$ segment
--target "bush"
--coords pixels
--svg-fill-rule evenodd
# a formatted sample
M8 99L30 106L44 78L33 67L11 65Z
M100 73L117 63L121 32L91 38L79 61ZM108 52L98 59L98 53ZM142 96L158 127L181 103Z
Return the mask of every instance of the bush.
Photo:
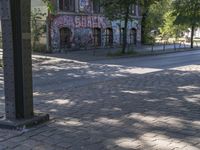
M38 44L34 44L36 45L31 49L35 52L46 52L46 44L37 43Z

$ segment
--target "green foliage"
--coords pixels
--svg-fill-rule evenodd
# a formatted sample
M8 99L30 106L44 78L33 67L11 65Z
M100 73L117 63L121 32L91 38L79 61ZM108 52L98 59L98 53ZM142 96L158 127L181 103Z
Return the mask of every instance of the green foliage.
M163 17L164 21L162 22L164 23L162 27L159 28L160 34L161 32L161 37L167 38L171 38L172 37L178 39L176 38L182 37L183 33L183 32L187 30L187 27L181 24L178 25L174 24L175 19L176 21L176 16L174 16L172 15L172 11L169 11L168 13L167 11Z
M31 12L31 26L32 40L33 50L37 49L37 45L36 45L40 40L41 36L45 33L46 25L42 23L41 22L43 18L46 14L47 13L42 13L41 10L42 9L36 8Z
M120 20L124 23L123 27L124 27L123 37L122 52L123 53L125 53L127 45L127 32L128 22L134 20L133 15L132 11L131 11L134 4L138 4L136 3L139 1L135 0L102 0L100 2L104 9L104 13L107 18L112 21L113 20Z
M137 0L125 0L127 1L121 0L101 0L101 4L104 8L104 10L105 16L111 20L125 20L126 14L127 16L129 20L133 19L133 15L130 10L131 10L131 6L137 3ZM129 10L127 15L127 9Z
M161 21L160 20L160 17L157 16L160 16L160 11L158 11L163 9L158 9L158 7L163 6L160 2L165 1L163 0L140 0L138 1L141 7L142 11L142 19L141 23L142 29L142 43L147 44L145 43L150 43L149 39L153 38L150 36L150 32L156 28L157 26L157 22Z
M173 8L174 10L173 15L176 16L176 19L174 23L177 24L183 24L189 26L193 25L196 26L200 25L200 0L174 0L172 4L173 4Z
M48 10L51 14L55 14L55 10L56 10L54 5L52 4L51 0L42 0L46 5L48 9Z
M191 29L191 48L193 48L193 43L195 27L196 29L200 24L200 0L174 0L172 4L173 4L173 16L177 17L176 18L174 22L174 24L179 25L184 25L189 28Z
M34 48L34 52L46 53L46 48L47 48L46 44L42 43L37 43Z

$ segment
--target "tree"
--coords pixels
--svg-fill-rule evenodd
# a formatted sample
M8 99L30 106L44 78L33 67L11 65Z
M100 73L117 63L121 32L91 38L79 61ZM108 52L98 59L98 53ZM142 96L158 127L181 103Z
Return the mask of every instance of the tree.
M55 13L55 8L52 3L51 0L42 0L47 6L49 12L54 13Z
M142 36L143 43L148 43L153 41L150 40L156 40L151 38L153 38L150 33L153 31L158 35L159 31L158 29L163 26L163 25L165 22L165 14L170 10L171 6L171 0L161 0L151 4L149 8L149 12L148 15L143 23L145 22L145 25L144 23L142 31L143 33L143 38Z
M187 30L187 28L183 25L175 25L174 22L176 18L177 17L172 15L172 11L167 11L169 12L166 12L163 18L164 22L163 20L163 26L159 28L159 30L161 34L162 37L166 37L168 38L173 37L177 39L177 38L181 37L183 32Z
M146 38L148 35L148 20L147 20L150 15L151 5L156 4L154 3L158 2L162 0L140 0L138 1L142 9L142 15L141 13L142 17L141 26L142 28L141 33L142 39L142 43L146 43Z
M48 32L47 31L48 35L48 46L47 50L50 54L52 52L51 41L51 30L50 32L51 23L52 15L54 15L56 11L55 7L52 2L51 0L42 0L46 5L48 9L48 16L47 20Z
M125 53L127 45L127 32L128 22L133 20L134 19L133 16L131 9L131 7L135 4L137 4L137 0L101 0L101 3L104 9L104 13L107 18L112 21L113 20L121 20L124 24L123 40L122 49L122 53Z
M173 12L173 16L176 16L176 18L174 22L174 24L179 25L184 25L191 29L191 48L193 48L193 43L195 27L196 29L200 24L200 0L174 0L172 4L173 4L174 11Z

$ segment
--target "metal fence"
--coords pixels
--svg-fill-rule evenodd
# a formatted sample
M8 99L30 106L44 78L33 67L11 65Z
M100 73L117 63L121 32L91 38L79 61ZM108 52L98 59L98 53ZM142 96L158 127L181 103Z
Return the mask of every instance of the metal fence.
M173 50L177 50L181 49L190 48L190 39L181 38L179 39L157 39L155 42L155 43L150 44L151 48L151 50L152 52L157 50L161 50L159 51L163 50L164 51L169 49ZM196 48L200 47L200 39L196 39L195 37L193 44L193 47Z

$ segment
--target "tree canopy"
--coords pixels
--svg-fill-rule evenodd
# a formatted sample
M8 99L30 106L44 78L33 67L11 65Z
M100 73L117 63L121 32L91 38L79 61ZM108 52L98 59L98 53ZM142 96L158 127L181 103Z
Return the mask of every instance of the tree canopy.
M191 29L191 48L193 48L193 43L195 27L196 29L200 24L200 0L174 0L172 4L173 6L173 16L176 16L176 18L174 22L174 24L179 25L184 25Z

